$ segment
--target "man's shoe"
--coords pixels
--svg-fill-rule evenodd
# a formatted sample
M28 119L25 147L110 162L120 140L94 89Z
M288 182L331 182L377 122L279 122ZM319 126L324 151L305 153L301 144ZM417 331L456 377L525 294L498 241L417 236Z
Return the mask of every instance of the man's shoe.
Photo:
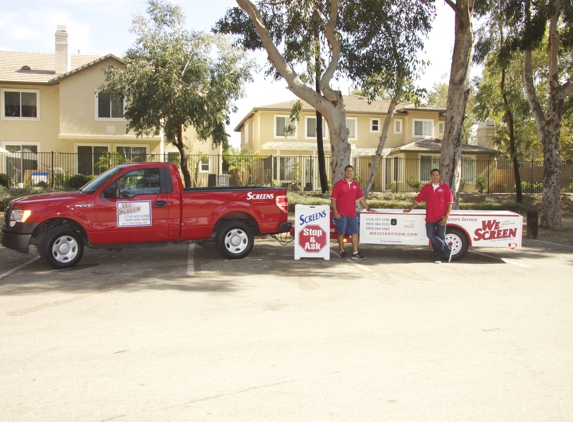
M346 252L344 251L340 251L339 254L340 258L345 260L347 259Z
M433 263L437 264L441 264L441 261L437 260Z
M354 254L353 252L352 259L356 259L356 260L360 259L364 259L366 258L359 253L360 252L355 252Z

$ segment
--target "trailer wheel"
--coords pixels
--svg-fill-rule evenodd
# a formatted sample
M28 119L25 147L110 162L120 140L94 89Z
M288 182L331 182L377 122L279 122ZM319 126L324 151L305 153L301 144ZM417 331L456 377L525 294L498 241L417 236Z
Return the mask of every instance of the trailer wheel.
M79 234L69 227L56 227L44 234L39 246L38 251L42 260L45 264L57 269L71 268L82 259L84 248L83 242Z
M245 223L241 221L229 221L231 222L224 223L217 231L216 243L217 249L223 256L233 259L243 258L251 252L254 244L254 237L251 228Z
M467 237L465 233L461 230L457 228L451 227L447 227L446 232L446 241L450 246L453 250L451 260L456 261L462 259L466 254L469 246L469 242Z

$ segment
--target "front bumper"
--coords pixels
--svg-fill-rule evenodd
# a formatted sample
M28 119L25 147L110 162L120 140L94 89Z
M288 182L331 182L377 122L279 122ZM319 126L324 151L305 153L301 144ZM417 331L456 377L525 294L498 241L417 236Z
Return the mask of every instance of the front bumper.
M2 231L0 235L2 239L2 244L4 247L16 250L20 252L28 252L29 246L33 231L36 226L36 223L26 223L22 224L17 224L14 227L2 226Z

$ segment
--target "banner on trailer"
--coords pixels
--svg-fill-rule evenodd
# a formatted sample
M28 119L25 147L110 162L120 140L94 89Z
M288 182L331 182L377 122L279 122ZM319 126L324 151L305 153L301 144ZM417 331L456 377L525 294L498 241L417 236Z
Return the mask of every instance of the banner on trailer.
M301 258L322 258L326 260L330 260L330 248L329 244L330 236L330 226L329 222L330 208L328 205L313 206L301 205L295 205L295 244L294 259L297 260Z

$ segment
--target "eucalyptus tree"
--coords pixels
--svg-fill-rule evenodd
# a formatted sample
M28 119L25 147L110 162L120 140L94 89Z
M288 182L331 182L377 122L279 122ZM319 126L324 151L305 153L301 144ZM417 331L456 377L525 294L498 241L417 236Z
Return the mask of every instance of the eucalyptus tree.
M443 182L449 184L455 197L454 208L458 208L459 204L461 173L461 158L465 116L467 104L471 89L470 78L470 73L473 56L474 35L473 24L476 3L480 6L480 0L443 0L454 11L455 19L455 35L449 82L449 87L446 108L446 115L440 160L440 164Z
M251 78L252 63L246 58L245 52L233 47L226 37L184 30L185 19L180 7L161 0L149 0L147 10L148 17L137 15L133 18L131 31L137 35L135 43L126 53L124 59L125 66L106 69L106 83L101 89L102 94L125 99L125 117L128 121L127 130L133 130L138 136L163 133L166 141L174 144L180 152L181 158L180 163L185 186L191 187L191 177L189 173L184 135L186 130L192 127L200 140L210 139L216 145L229 142L226 129L231 113L237 110L233 102L243 96L244 86Z
M270 67L268 73L284 79L292 92L317 110L326 120L330 135L333 172L333 181L343 177L343 168L350 162L351 151L342 94L331 87L333 80L342 75L360 79L367 86L366 78L370 80L369 84L378 83L386 78L386 82L400 80L400 88L396 84L389 87L400 92L408 85L411 74L410 65L416 60L415 56L396 59L396 55L410 53L416 49L405 49L401 43L411 39L408 31L422 26L416 19L426 22L428 18L417 16L407 20L404 16L414 10L433 10L433 2L375 0L345 1L339 9L339 0L281 0L252 2L248 0L237 0L238 5L248 16L248 20L237 8L231 9L215 29L241 35L241 45L251 49L263 48L267 51ZM401 72L394 80L388 75L397 70ZM354 48L354 43L360 42L364 49ZM396 32L397 27L406 29L403 34ZM308 85L314 80L318 90ZM411 25L401 26L403 20Z
M541 215L541 226L552 229L562 229L560 206L560 182L561 177L560 156L560 138L564 103L570 101L573 93L573 6L570 0L540 0L534 2L530 0L510 0L500 3L504 18L517 23L505 44L505 48L509 51L517 50L522 52L524 61L523 73L525 94L533 114L543 149L544 164L542 210ZM545 39L547 43L545 71L534 66L534 51ZM543 84L547 90L547 101L544 106L539 91Z
M525 99L521 92L521 86L516 86L516 81L522 86L521 78L515 78L515 66L510 70L511 63L520 59L514 55L503 54L502 49L507 33L516 22L506 21L500 12L499 8L491 7L486 22L478 31L477 51L475 57L476 62L485 62L484 77L481 83L480 102L476 109L484 119L496 114L501 114L503 125L500 129L508 140L509 146L509 156L513 163L513 167L516 190L516 202L522 203L522 193L521 178L519 170L517 141L516 136L516 108L523 105ZM493 95L483 96L485 92Z
M287 83L288 89L318 111L326 120L330 134L333 174L333 181L342 178L344 167L350 162L351 146L348 141L348 131L342 94L331 86L336 77L342 48L341 36L337 28L337 20L339 16L338 0L261 0L255 3L248 0L237 0L238 8L231 8L215 27L214 31L236 34L242 47L253 50L263 49L267 52L269 65L265 73L277 79L282 77Z
M414 81L427 63L418 58L418 54L424 47L423 39L431 29L431 21L435 16L434 3L415 0L397 0L391 1L369 0L350 0L345 2L342 11L342 26L344 37L341 65L345 73L370 100L379 99L383 94L389 101L374 160L369 177L364 188L364 195L367 197L373 184L381 159L391 121L398 103L421 97L423 90L415 88Z
M484 68L482 76L476 80L477 93L474 111L482 120L488 119L494 121L496 126L495 142L499 145L501 153L512 161L516 191L516 201L521 204L523 196L519 161L524 159L525 155L532 156L531 151L540 144L533 118L532 112L523 90L523 55L506 47L506 40L516 23L507 20L502 14L500 9L492 7L489 13L489 18L477 32L476 55L476 62L484 63ZM544 64L543 58L547 44L536 49L534 53L534 61L537 68L543 68ZM537 90L543 97L543 103L547 100L547 91Z

